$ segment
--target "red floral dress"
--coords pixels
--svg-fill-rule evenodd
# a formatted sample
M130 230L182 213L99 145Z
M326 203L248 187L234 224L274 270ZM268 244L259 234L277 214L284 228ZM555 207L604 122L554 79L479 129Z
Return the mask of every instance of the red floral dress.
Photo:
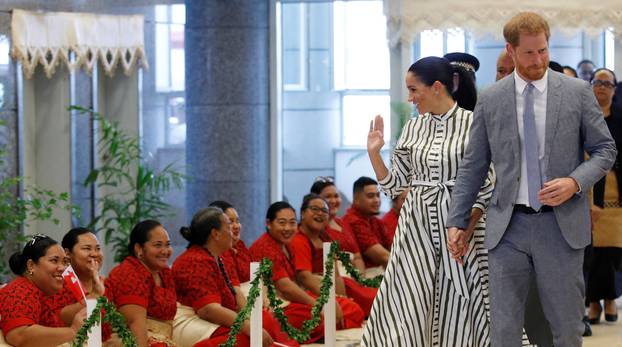
M359 247L348 223L346 223L341 219L335 216L334 221L341 227L341 231L337 230L330 227L330 225L326 228L326 232L328 236L331 240L337 241L342 251L347 252L354 254L356 253L360 253Z
M106 292L106 296L118 307L131 304L140 306L146 309L147 313L147 318L152 318L162 321L169 321L174 319L176 312L176 305L177 299L174 280L170 269L160 270L159 275L161 279L161 286L156 285L153 275L149 271L138 259L132 256L128 256L122 263L112 269L108 277L105 282ZM150 346L162 346L171 345L170 340L170 336L167 336L166 341L159 341L162 339L150 340Z
M193 245L176 258L172 268L179 300L184 305L192 307L196 311L209 304L216 303L233 311L237 311L237 303L232 282L229 278L229 272L222 262L218 264L218 258L213 257L204 247ZM272 337L274 341L290 346L299 346L296 342L289 339L286 334L281 331L278 323L269 312L264 310L263 315L263 327ZM220 326L208 339L198 342L195 347L217 346L226 341L230 330L228 327ZM240 332L237 336L236 346L250 346L250 338Z
M30 281L24 277L19 276L0 290L0 328L5 336L12 330L21 326L40 325L50 327L59 327L63 325L59 318L54 315L44 303L46 295Z
M238 240L232 249L224 253L221 257L227 269L229 274L231 274L232 282L235 278L241 283L250 281L250 268L251 256L248 249L242 240Z
M341 307L347 327L356 327L360 326L365 317L369 315L377 290L376 288L365 287L354 280L346 277L342 277L349 298L345 298L337 297L337 301ZM323 249L314 247L312 242L306 234L299 230L290 243L290 247L294 253L293 264L296 271L309 271L316 274L323 274ZM324 242L332 241L327 235L323 233L320 237Z

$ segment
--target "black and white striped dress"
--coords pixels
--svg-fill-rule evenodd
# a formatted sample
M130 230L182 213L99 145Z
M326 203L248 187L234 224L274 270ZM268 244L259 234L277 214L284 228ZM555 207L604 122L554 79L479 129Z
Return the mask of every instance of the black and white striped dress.
M450 201L450 193L468 142L472 113L455 105L445 115L426 114L410 120L405 126L393 153L391 170L388 176L379 182L384 192L393 198L406 188L412 187L401 210L390 258L383 282L379 290L362 338L362 346L374 347L383 346L414 346L421 347L434 346L451 347L490 346L488 276L487 251L484 246L484 217L478 222L464 266L451 259L447 246L445 222ZM475 206L485 210L493 190L494 174L491 170L478 196Z

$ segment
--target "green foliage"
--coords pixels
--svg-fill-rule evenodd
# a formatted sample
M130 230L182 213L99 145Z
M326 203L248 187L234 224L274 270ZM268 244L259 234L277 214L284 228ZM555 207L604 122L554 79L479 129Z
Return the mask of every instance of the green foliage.
M108 322L111 326L113 330L120 337L123 347L137 347L138 345L133 334L128 328L124 318L116 309L114 305L107 300L106 297L102 296L97 299L97 304L92 313L87 319L77 333L72 343L72 347L82 347L87 342L88 334L94 325L104 322ZM105 313L102 319L102 309Z
M283 301L277 297L275 285L272 280L272 263L269 259L265 258L261 262L258 270L252 277L251 286L247 300L246 306L240 310L232 326L226 342L220 346L228 347L232 347L236 345L236 337L241 329L243 324L250 316L252 309L261 289L259 287L259 281L260 277L267 289L269 304L275 317L278 321L282 330L291 338L300 343L309 340L311 332L318 326L321 320L320 316L323 306L327 303L329 295L329 291L333 284L332 277L334 265L333 261L326 262L324 265L324 275L321 281L320 294L312 308L311 313L311 318L303 323L301 330L297 329L290 324L281 307ZM366 286L378 288L382 280L382 276L378 276L373 279L365 279L361 277L358 271L353 266L347 253L341 251L337 243L332 241L330 250L327 258L332 259L336 257L341 260L349 274L360 283Z
M412 116L413 109L412 104L403 102L391 102L391 108L393 112L397 115L399 120L398 127L399 130L395 133L397 135L394 139L395 143L398 140L402 130L405 125Z
M54 209L58 208L70 211L73 215L79 215L79 211L77 207L71 204L69 194L65 192L60 193L50 190L40 188L36 186L26 186L22 197L17 194L24 179L20 176L15 177L4 177L0 182L0 248L9 253L8 248L11 241L19 243L24 241L24 237L20 232L22 227L27 227L31 222L38 221L50 221L57 225L61 222L54 214ZM0 259L0 276L7 275L9 272L5 262ZM0 146L0 165L5 163L4 159L7 153L5 146ZM4 122L0 120L0 126L5 126Z
M91 171L85 180L84 186L94 185L104 191L99 200L101 213L90 222L89 227L99 231L103 231L105 242L113 246L115 262L121 262L127 255L127 246L129 242L129 235L134 225L145 219L160 219L170 215L170 205L164 201L164 195L172 189L182 187L185 176L171 163L158 172L144 163L143 157L140 149L139 138L129 135L119 128L118 123L109 121L94 111L77 106L72 106L68 109L90 115L98 124L100 136L97 145L97 151L100 157L100 165Z

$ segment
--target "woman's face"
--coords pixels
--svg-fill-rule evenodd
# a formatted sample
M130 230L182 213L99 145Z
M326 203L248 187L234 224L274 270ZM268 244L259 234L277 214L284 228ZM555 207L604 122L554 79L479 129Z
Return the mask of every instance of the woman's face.
M156 272L168 268L168 262L173 252L167 231L161 226L157 226L149 232L148 239L143 246L137 245L137 253L138 257L150 270Z
M301 219L301 224L310 230L318 232L324 230L328 224L329 220L329 209L327 203L322 199L314 199L309 202L308 207L302 212Z
M232 230L232 224L227 214L222 214L220 217L221 223L221 227L217 230L212 230L214 238L223 253L228 250L232 248L234 244L234 238Z
M435 82L432 86L428 86L421 82L417 76L412 72L409 71L406 76L405 80L408 91L408 101L414 104L417 108L419 114L424 114L430 112L439 95L439 92L437 84L441 85L440 82Z
M592 81L592 85L595 96L598 101L600 105L606 105L610 103L612 99L615 92L615 86L614 79L613 75L609 72L605 70L599 70L595 75Z
M66 268L65 259L66 256L64 251L60 245L56 244L49 247L44 255L35 262L31 260L28 260L27 265L27 275L38 288L48 295L56 293L63 288L63 279L62 274Z
M239 220L239 216L237 212L234 208L228 208L225 212L225 213L228 218L230 222L231 230L233 239L233 243L234 245L239 241L241 233L241 224Z
M326 187L321 191L320 196L328 202L330 218L334 218L337 214L341 205L341 198L339 193L335 185L331 185Z
M89 232L89 233L82 234L77 237L77 242L71 250L65 249L66 253L70 260L71 265L78 274L90 274L89 265L94 263L97 269L100 270L103 262L103 255L100 244L97 238L94 234Z
M288 207L277 212L274 221L267 220L267 224L268 232L273 238L282 244L286 244L290 242L294 235L297 229L297 224L296 215L294 211Z

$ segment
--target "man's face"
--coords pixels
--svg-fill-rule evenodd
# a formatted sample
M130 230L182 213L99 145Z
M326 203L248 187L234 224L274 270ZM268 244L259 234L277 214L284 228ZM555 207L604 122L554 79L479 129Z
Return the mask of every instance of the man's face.
M381 205L380 195L377 185L365 185L364 190L355 194L353 203L356 209L363 214L368 216L377 215L380 213L380 203Z
M579 69L578 73L579 77L580 78L586 81L590 81L592 73L593 73L594 69L594 65L588 62L589 63L585 63L581 64L578 68Z
M501 55L497 61L496 80L497 81L510 74L514 71L514 62L513 62L511 57L506 53L505 53Z
M518 74L528 82L538 80L542 78L547 70L549 62L548 42L545 33L537 34L520 34L518 46L514 47L508 43L506 47L509 55L511 56Z

